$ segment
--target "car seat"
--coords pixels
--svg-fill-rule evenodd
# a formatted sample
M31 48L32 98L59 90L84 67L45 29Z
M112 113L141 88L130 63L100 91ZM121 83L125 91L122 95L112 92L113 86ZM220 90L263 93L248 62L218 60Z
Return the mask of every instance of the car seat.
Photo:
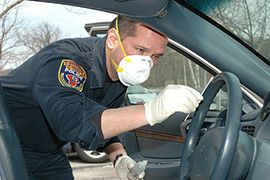
M15 180L24 180L28 179L25 163L22 152L20 144L14 129L13 129L10 116L5 100L4 96L3 89L0 84L0 151L1 149L0 158L0 179Z

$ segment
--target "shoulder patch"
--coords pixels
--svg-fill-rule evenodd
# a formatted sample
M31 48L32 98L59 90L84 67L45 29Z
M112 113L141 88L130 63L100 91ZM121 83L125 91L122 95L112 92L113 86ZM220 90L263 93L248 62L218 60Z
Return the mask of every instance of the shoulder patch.
M74 61L72 60L67 59L63 59L60 65L58 72L58 79L62 86L74 88L80 91L82 91L87 78L87 76L85 70L79 65Z

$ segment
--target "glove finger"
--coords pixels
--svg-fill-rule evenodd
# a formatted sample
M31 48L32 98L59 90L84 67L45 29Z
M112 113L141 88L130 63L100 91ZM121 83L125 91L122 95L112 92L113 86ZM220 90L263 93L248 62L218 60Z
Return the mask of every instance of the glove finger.
M189 105L185 104L181 104L178 108L178 110L176 111L182 112L188 114L195 111L195 107L191 108Z
M181 94L183 98L187 98L188 101L186 102L189 102L190 105L193 106L197 107L200 102L203 98L203 96L197 91L191 88L187 87L184 91L182 90Z
M127 167L129 170L133 168L134 167L136 162L134 161L135 160L129 159L126 161Z
M145 172L142 172L138 177L139 179L143 179L145 175Z
M188 106L191 111L195 111L195 110L198 106L201 100L197 99L193 94L189 94L191 95L186 96L188 104L187 102L185 105Z
M182 96L184 97L180 97L177 103L173 108L176 110L174 111L179 111L187 114L195 111L199 104L199 102L197 101L193 101L195 100L191 98L193 97L187 96Z
M204 100L203 99L203 95L202 97L201 93L194 89L188 86L185 87L190 91L191 94L192 92L193 96L195 96L198 101Z
M129 180L143 180L144 176L145 176L145 172L141 173L140 175L135 177L129 173L127 177Z
M182 85L168 85L160 92L162 93L163 91L176 90L180 91L181 94L183 90L187 90L193 94L197 99L201 101L202 99L203 101L203 95L202 97L201 93L194 89L188 86Z
M128 179L129 180L136 180L138 178L136 177L135 177L130 174L129 173L127 177Z
M166 98L164 98L162 103L166 108L166 112L170 114L171 114L178 111L185 113L189 113L195 110L198 104L196 97L193 96L189 90L181 88L183 89L179 90L181 89L172 89L166 94Z

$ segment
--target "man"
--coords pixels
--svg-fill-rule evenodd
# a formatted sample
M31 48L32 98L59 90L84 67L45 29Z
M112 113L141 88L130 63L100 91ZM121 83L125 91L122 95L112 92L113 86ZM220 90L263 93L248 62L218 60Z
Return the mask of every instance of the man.
M187 113L193 112L202 99L200 93L186 86L174 85L167 86L153 101L146 104L126 107L121 107L126 90L126 86L140 84L148 78L151 69L157 62L159 57L163 55L168 41L164 35L137 21L126 17L118 17L112 23L105 38L89 38L67 39L56 42L43 49L7 76L0 79L12 114L13 124L21 143L28 173L30 179L73 179L72 170L66 157L60 148L67 142L78 142L83 148L105 150L110 160L114 162L117 172L123 167L127 167L127 176L132 179L144 178L144 171L137 174L131 171L136 164L127 154L116 135L148 124L152 125L160 123L176 111Z

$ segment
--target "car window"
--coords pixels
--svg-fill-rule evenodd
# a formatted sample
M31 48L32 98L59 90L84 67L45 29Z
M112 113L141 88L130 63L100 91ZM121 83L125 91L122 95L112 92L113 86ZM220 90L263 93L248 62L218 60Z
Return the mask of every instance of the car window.
M186 85L191 87L197 90L202 93L205 88L213 76L213 75L203 68L185 56L173 49L168 46L164 55L159 60L157 65L152 69L151 74L149 78L146 82L141 85L133 86L128 87L127 92L127 96L130 104L142 104L150 101L155 98L164 87L169 84L177 84ZM221 111L227 108L228 101L226 88L222 87L218 92L210 107L210 111L211 110ZM105 36L108 28L108 22L103 23L98 23L86 24L85 27L90 36L96 36L101 37ZM253 110L259 108L246 96L245 96L242 103L243 107L243 112L247 113Z
M155 98L158 93L157 93L154 91L150 90L151 88L148 89L140 85L135 85L137 86L132 86L128 87L127 93L129 100L130 103L133 104L143 104L143 103L151 101L154 97ZM158 91L159 93L159 90Z
M138 88L138 86L132 86L128 88L128 95L129 99L132 104L140 104L148 101L154 98L166 85L173 84L177 84L186 85L192 87L200 92L202 92L212 76L211 74L188 58L171 48L167 46L166 53L159 60L157 65L155 65L151 72L149 79ZM224 96L216 99L216 105L211 106L211 109L216 109L220 110L223 109L221 101ZM134 97L134 92L137 88L136 97Z
M132 86L128 87L127 95L131 104L141 104L149 101L153 99L166 85L173 84L177 84L186 85L192 87L200 92L204 92L203 91L213 76L213 75L206 70L202 67L194 62L192 60L173 49L167 46L166 53L159 60L157 65L155 65L151 72L151 74L149 78L146 82L139 86ZM228 99L227 94L227 90L223 86L217 94L210 107L210 110L214 110L221 111L227 108ZM252 101L246 98L243 98L243 105L244 112L250 112L256 108L252 102Z
M211 3L206 3L204 4L200 2L191 0L185 0L191 3L194 7L203 12L212 19L221 25L225 28L230 32L239 38L263 56L270 61L270 50L269 52L270 44L270 21L269 17L270 5L269 0L236 0L218 1Z
M143 84L143 86L153 90L159 90L163 89L166 85L171 84L179 84L186 85L192 87L201 92L202 92L205 86L208 82L212 76L212 75L189 59L175 50L167 46L166 53L158 60L158 64L154 66L151 72L150 78Z

